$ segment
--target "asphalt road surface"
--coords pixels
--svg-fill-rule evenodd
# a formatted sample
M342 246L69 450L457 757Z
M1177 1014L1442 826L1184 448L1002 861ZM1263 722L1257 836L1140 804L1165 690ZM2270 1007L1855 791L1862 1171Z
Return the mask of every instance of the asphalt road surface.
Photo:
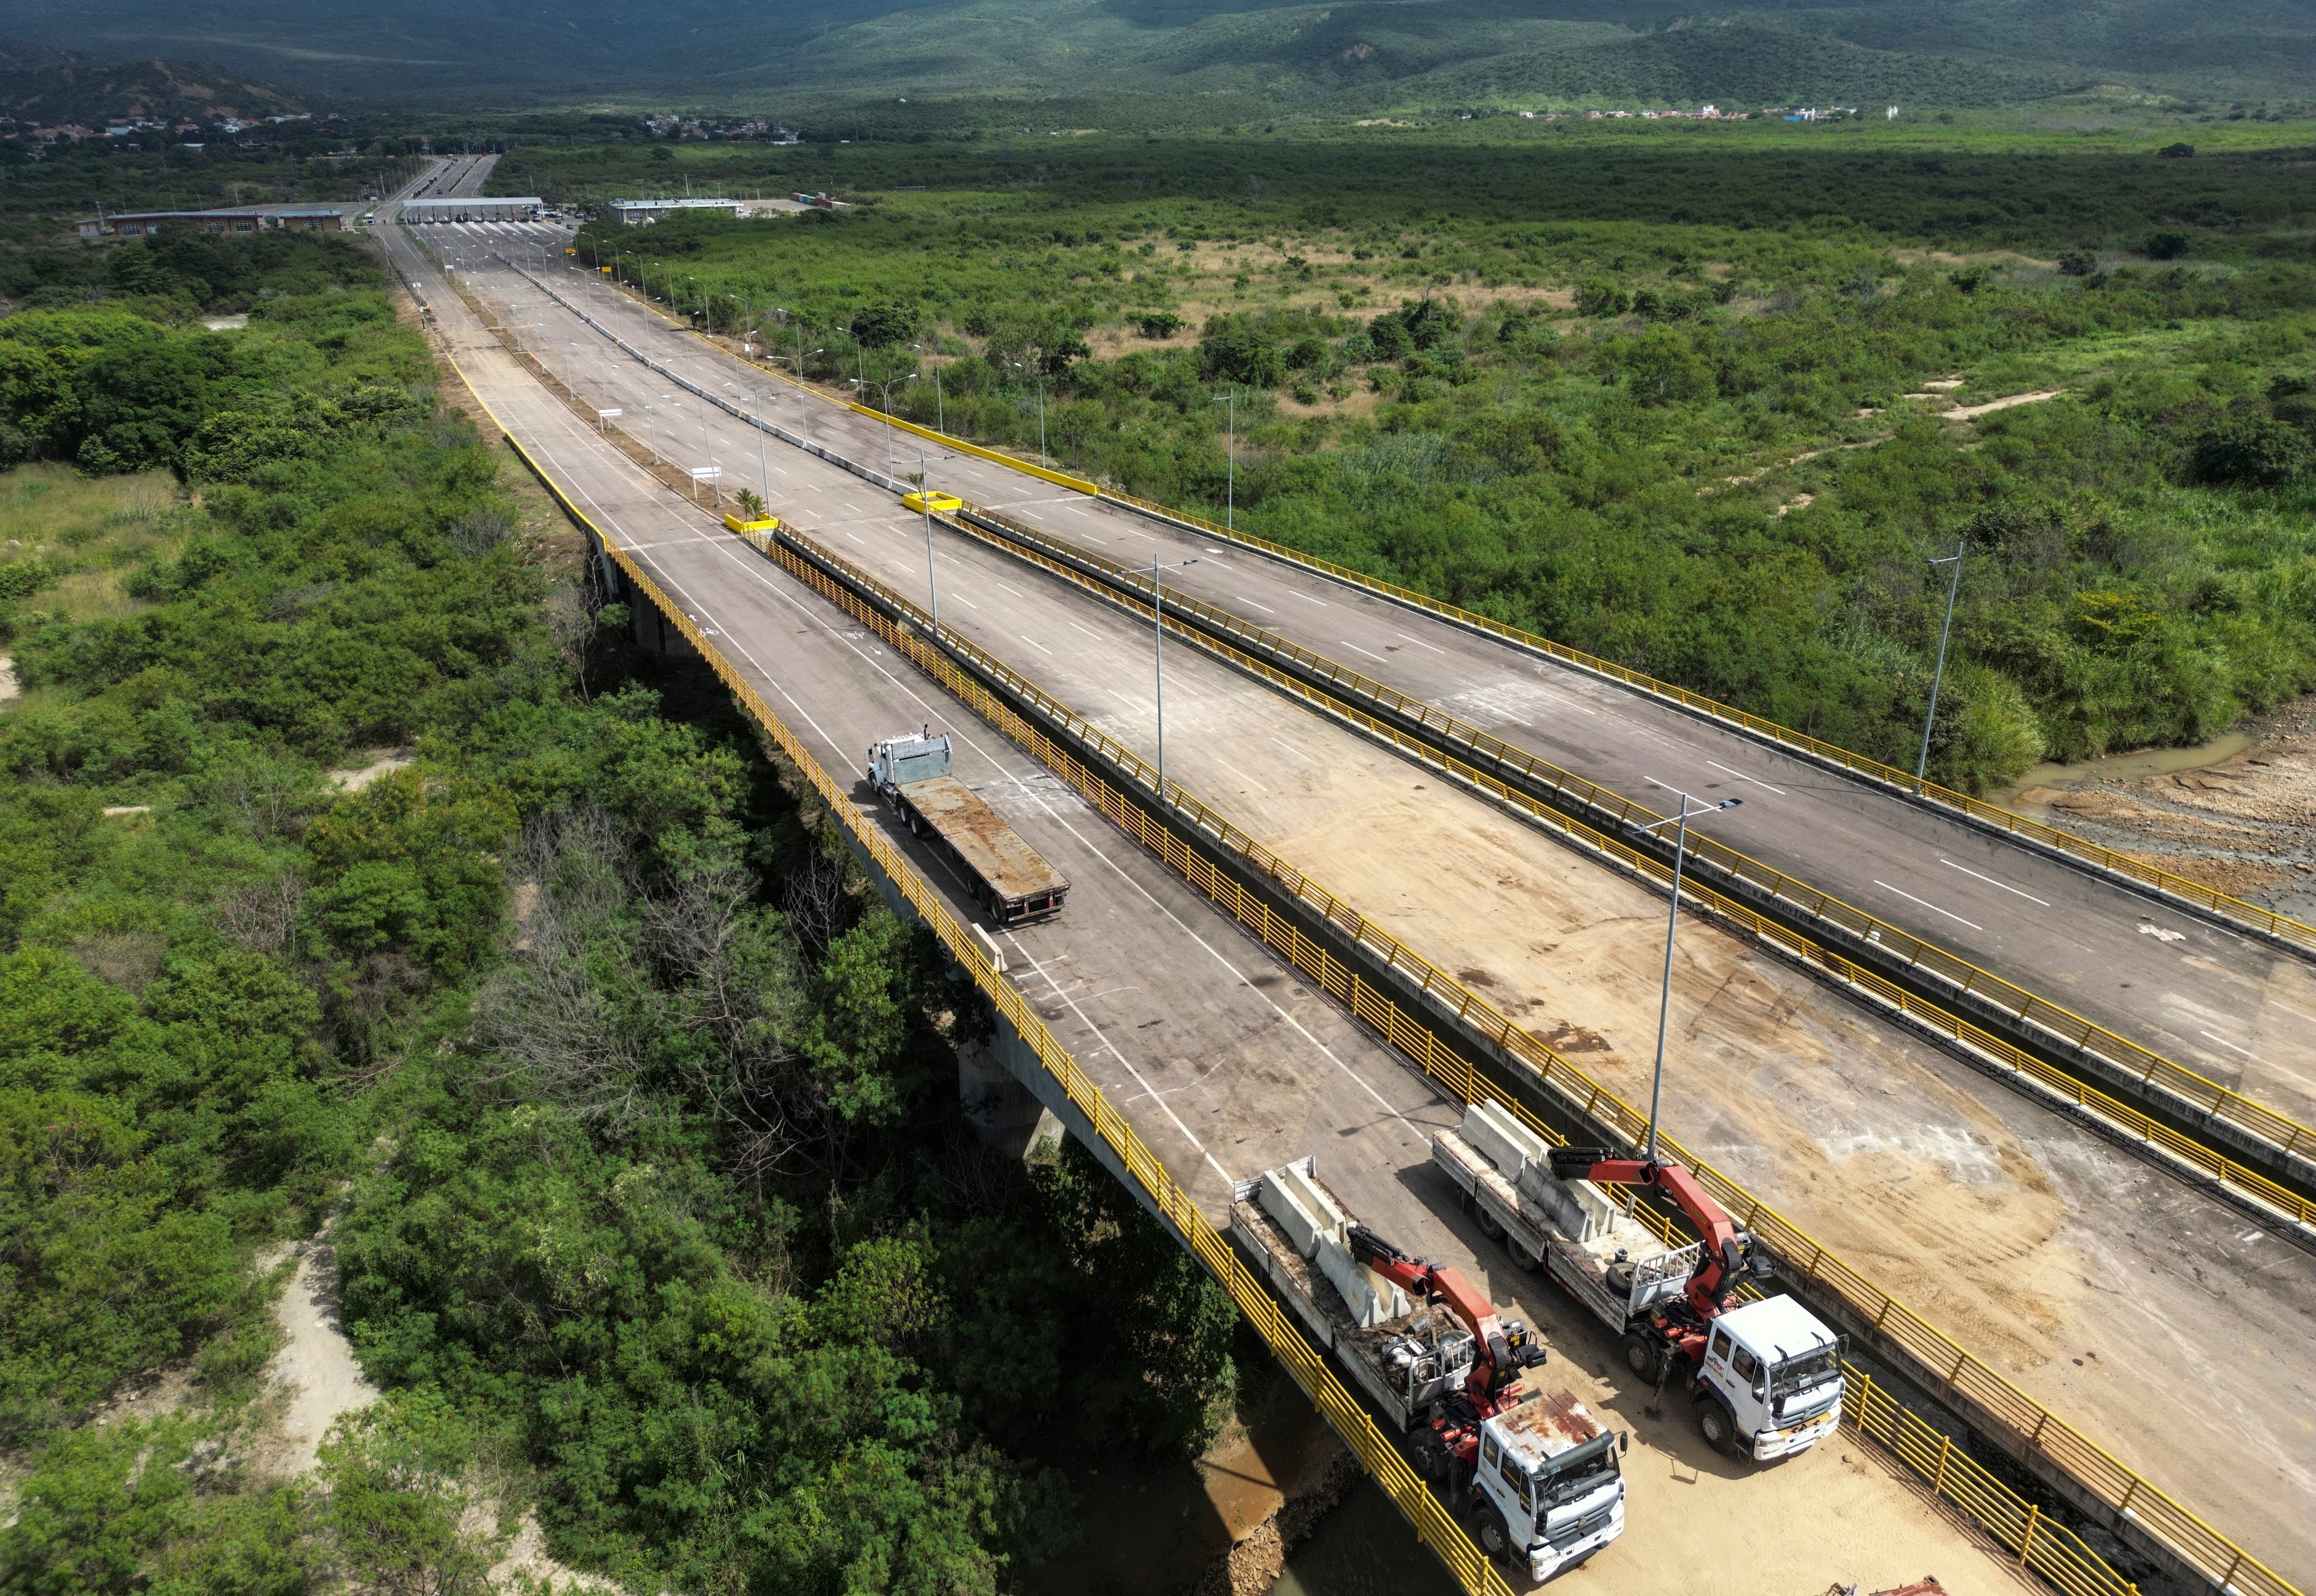
M2243 1225L2228 1210L1937 1054L1857 1015L1822 988L1733 956L1726 968L1777 994L1765 1009L1785 1030L1825 1038L1812 1056L1731 1030L1685 1074L1669 1072L1669 1119L1714 1128L1698 1145L2062 1412L2083 1414L2124 1457L2276 1558L2316 1479L2316 1433L2303 1417L2316 1395L2316 1276L2308 1255ZM769 440L668 384L619 353L480 247L521 247L524 228L428 228L428 243L471 263L471 281L580 392L583 406L622 409L619 424L680 466L721 464L726 486L761 478L776 509L913 597L922 598L923 526L857 477ZM1380 807L1358 796L1408 769L1263 690L1187 648L1169 656L1169 766L1239 819L1284 803L1296 758L1322 754L1336 772L1345 825L1282 851L1335 887L1352 869L1386 869L1370 833ZM939 539L942 616L1148 753L1147 636L1108 607L968 539ZM1250 605L1258 595L1326 607L1321 630L1374 640L1420 618L1320 581L1280 586L1292 569L1210 544L1180 546L1224 572L1216 590ZM766 398L777 420L881 465L883 426L783 388ZM1082 513L1082 496L1015 477L1007 509L1025 520ZM674 334L659 358L690 353L694 381L724 366L744 384L747 369ZM1131 533L1149 547L1148 522L1111 511L1112 521L1064 531L1084 541ZM1569 895L1620 891L1609 873L1577 860L1559 888ZM1608 907L1603 922L1630 922L1636 942L1656 938L1654 910ZM1476 908L1430 935L1483 937L1492 916ZM1765 1164L1759 1140L1792 1108L1792 1139ZM1424 815L1443 817L1474 801L1451 791L1421 799ZM1526 854L1541 838L1499 832L1490 847ZM990 503L1014 473L998 475L963 492ZM534 230L543 260L560 259L558 236ZM1632 701L1603 688L1595 718ZM967 460L929 461L939 486ZM717 601L731 574L687 590ZM637 311L626 335L644 343L650 318ZM1524 867L1540 878L1554 868L1540 847ZM1622 967L1606 971L1607 990L1635 985ZM2254 1362L2236 1355L2247 1339L2270 1350ZM1416 935L1418 948L1451 964L1448 950ZM556 397L563 425L589 432ZM1702 936L1683 957L1711 958ZM1708 1002L1701 1023L1726 1021ZM2107 1282L2133 1282L2118 1300Z

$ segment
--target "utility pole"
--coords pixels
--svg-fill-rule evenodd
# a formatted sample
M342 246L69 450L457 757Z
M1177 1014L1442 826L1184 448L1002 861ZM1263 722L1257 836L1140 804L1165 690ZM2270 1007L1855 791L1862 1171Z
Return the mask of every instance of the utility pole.
M1951 564L1953 567L1934 679L1917 767L1918 783L1925 779L1928 755L1937 700L1942 683L1943 667L1946 657L1964 551L1964 540L1958 539L1955 555L1929 560L1932 566Z

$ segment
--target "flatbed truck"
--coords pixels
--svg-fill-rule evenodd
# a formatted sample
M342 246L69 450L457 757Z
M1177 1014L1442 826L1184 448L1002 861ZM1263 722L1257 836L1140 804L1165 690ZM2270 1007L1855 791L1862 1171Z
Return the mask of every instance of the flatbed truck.
M1418 1473L1462 1503L1474 1539L1485 1551L1541 1583L1585 1561L1623 1533L1626 1493L1619 1455L1629 1440L1604 1428L1570 1392L1544 1388L1534 1374L1546 1357L1533 1333L1517 1321L1505 1322L1459 1272L1409 1258L1357 1222L1317 1177L1314 1157L1308 1156L1234 1184L1230 1216L1232 1238L1304 1326L1403 1437Z
M1837 1429L1840 1416L1842 1341L1788 1295L1732 1302L1744 1272L1766 1279L1769 1262L1677 1165L1648 1166L1652 1179L1637 1180L1638 1169L1610 1177L1668 1188L1700 1232L1723 1237L1719 1253L1702 1241L1670 1247L1587 1178L1562 1178L1555 1166L1607 1167L1607 1156L1592 1149L1552 1149L1499 1102L1486 1099L1467 1108L1461 1128L1433 1133L1433 1163L1455 1183L1483 1231L1502 1242L1522 1270L1546 1272L1619 1341L1631 1372L1655 1386L1680 1374L1693 1399L1700 1429L1715 1449L1766 1461L1804 1451Z
M973 791L950 773L950 741L947 734L934 736L929 726L919 735L904 734L881 739L868 750L868 778L874 790L913 834L924 839L957 870L973 901L1002 926L1048 916L1061 910L1069 887L1066 878L1039 854Z

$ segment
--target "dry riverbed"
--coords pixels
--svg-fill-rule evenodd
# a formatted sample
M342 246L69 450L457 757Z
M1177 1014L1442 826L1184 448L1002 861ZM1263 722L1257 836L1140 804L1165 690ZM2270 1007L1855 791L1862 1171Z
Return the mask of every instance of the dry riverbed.
M2208 762L2167 751L2120 755L2069 767L2044 767L2002 800L2026 813L2183 877L2303 921L2316 918L2316 696L2294 701L2240 729L2244 743L2232 736L2210 749Z

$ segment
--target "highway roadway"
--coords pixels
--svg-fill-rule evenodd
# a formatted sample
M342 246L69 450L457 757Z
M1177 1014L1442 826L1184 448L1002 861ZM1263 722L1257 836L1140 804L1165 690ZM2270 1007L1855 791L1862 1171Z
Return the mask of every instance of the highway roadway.
M958 773L1072 879L1067 909L1053 921L995 932L1012 978L1178 1181L1219 1219L1230 1179L1315 1152L1324 1177L1369 1221L1408 1248L1472 1271L1501 1305L1540 1326L1557 1352L1547 1371L1633 1438L1631 1532L1588 1569L1588 1588L1634 1596L1709 1581L1725 1591L1786 1596L1796 1580L1888 1584L1932 1566L1969 1575L1967 1588L2002 1589L2005 1567L1864 1448L1831 1446L1760 1473L1711 1454L1678 1404L1651 1418L1654 1392L1626 1380L1612 1343L1555 1292L1520 1272L1462 1216L1427 1160L1430 1130L1456 1121L1457 1109L1099 816L1025 753L946 697L848 618L664 488L514 361L442 285L401 229L387 226L379 236L432 310L436 331L477 398L702 627L832 773L854 773L873 738L930 722L956 736ZM840 540L847 526L901 536L916 523L850 476L824 467L782 493L791 513ZM1702 1521L1734 1524L1764 1516L1812 1527L1808 1543L1775 1560L1727 1567L1725 1537L1689 1528ZM959 920L981 923L942 866L869 799L863 783L855 798L944 896Z
M936 485L1123 563L1199 561L1168 572L1168 586L1220 606L1663 813L1679 789L1704 801L1744 800L1697 829L2303 1123L2316 1124L2316 964L2035 850L1602 679L1286 563L1234 548L968 455L950 454L836 405L812 403L774 380L773 417L863 461L913 470L921 448L934 455ZM479 264L489 247L522 254L637 348L709 390L767 386L765 375L737 356L681 330L593 272L565 267L560 234L505 227L445 241L445 247ZM593 337L540 299L540 321L583 342Z
M1877 1021L1724 933L1700 926L1684 941L1676 1001L1686 1021L1668 1069L1668 1119L1696 1146L2063 1412L2080 1414L2161 1483L2249 1535L2272 1556L2316 1479L2316 1436L2299 1417L2316 1393L2316 1271L2307 1254L2242 1224L2231 1211ZM1169 654L1167 746L1169 772L1443 964L1495 986L1491 997L1631 1095L1648 1056L1661 920L1657 900L1458 791L1420 789L1421 772L1187 647ZM428 228L428 243L469 261L469 283L577 385L585 408L619 407L621 425L680 465L719 463L727 486L760 479L776 509L916 600L924 598L924 528L877 489L812 456L760 435L620 356L478 245L502 228ZM973 540L938 535L942 618L1148 754L1154 733L1146 627ZM774 418L826 440L864 432L852 452L883 466L882 426L784 391ZM1269 562L1208 544L1200 554L1241 601ZM2178 1463L2249 1455L2277 1460L2272 1481L2219 1480ZM1044 485L1008 505L1024 519L1083 502ZM1360 604L1331 584L1323 602L1349 611ZM2250 1363L2234 1354L2247 1341L2272 1351Z

